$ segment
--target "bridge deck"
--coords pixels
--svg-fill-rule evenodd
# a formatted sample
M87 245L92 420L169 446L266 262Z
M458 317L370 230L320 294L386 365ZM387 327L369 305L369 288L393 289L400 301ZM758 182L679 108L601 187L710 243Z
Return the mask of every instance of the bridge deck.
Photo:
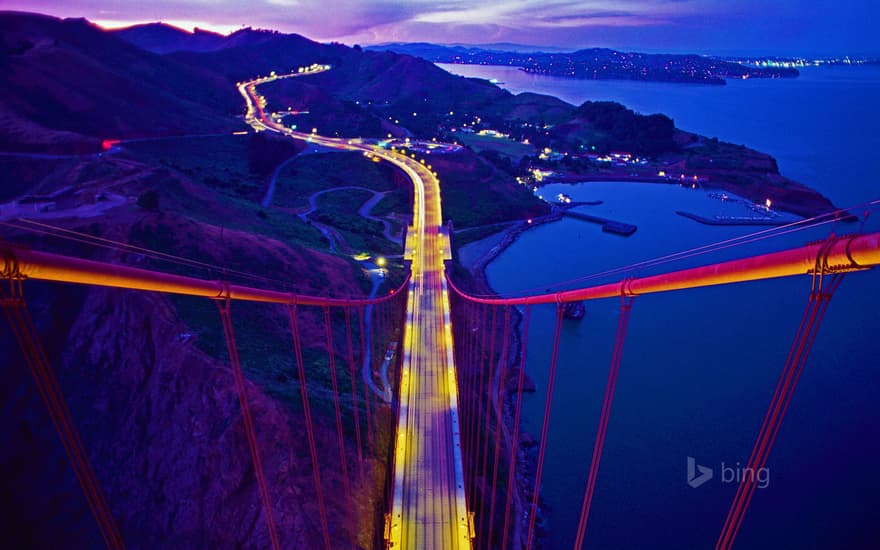
M448 237L441 232L442 221L439 182L428 165L409 156L356 140L336 139L293 131L275 122L263 110L264 101L256 94L256 85L297 75L293 74L266 77L238 84L247 105L246 121L259 130L268 130L329 147L362 152L377 156L402 169L412 181L414 188L413 222L407 237L407 258L413 261L405 329L397 438L395 443L394 488L388 546L395 549L469 549L471 545L462 469L455 370L453 358L451 325L444 261L450 254ZM300 75L328 70L328 66L312 66Z
M470 548L467 517L464 501L459 441L455 381L451 360L451 340L448 335L448 304L442 272L442 261L436 248L427 247L426 263L441 267L416 273L411 288L407 333L405 348L395 475L395 492L392 513L391 548ZM429 242L437 235L431 230L425 238Z
M439 185L429 171L415 167L417 178L424 181L422 208L416 208L416 237L405 335L397 445L395 451L395 490L393 500L390 544L391 548L448 549L471 548L464 494L458 421L457 397L448 302L443 262L447 240L440 231Z

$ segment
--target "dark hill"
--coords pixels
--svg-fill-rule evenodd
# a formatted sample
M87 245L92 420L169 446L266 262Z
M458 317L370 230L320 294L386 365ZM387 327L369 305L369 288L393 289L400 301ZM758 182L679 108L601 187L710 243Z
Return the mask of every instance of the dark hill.
M224 47L228 38L224 35L196 28L193 33L164 23L149 23L109 31L114 35L145 50L161 54L177 51L210 51Z
M170 54L167 57L195 67L200 67L223 75L233 81L238 81L274 71L281 73L302 65L310 65L314 63L327 63L337 66L344 57L352 55L355 51L342 45L326 45L315 42L296 34L285 34L275 31L244 29L226 36L221 47L214 51L208 52L183 51Z
M529 92L525 92L516 95L512 95L492 104L484 111L487 115L500 117L505 120L554 124L567 120L572 117L576 110L574 106L555 97Z
M140 49L82 19L59 19L47 16L12 12L0 12L0 119L4 122L0 131L0 149L36 149L54 142L82 142L92 138L149 136L227 130L236 125L228 116L240 108L234 89L221 78L198 68L188 67L166 58Z
M438 126L447 120L450 112L475 113L484 107L513 96L486 82L450 74L430 63L418 58L386 52L359 52L350 49L330 71L312 76L307 79L286 79L265 86L267 97L287 105L292 101L301 108L316 112L332 110L334 104L323 101L308 101L315 95L310 90L317 87L336 100L359 106L363 118L378 118L390 125L392 120L400 120L392 126L402 126L415 135L426 137L434 137ZM383 131L359 135L385 135Z
M449 110L470 110L510 96L510 93L484 81L453 75L420 58L389 52L376 52L369 51L345 57L337 69L314 77L315 83L331 90L340 97L353 100L370 100L374 103L384 103L413 109L445 112Z
M287 79L264 87L267 98L277 106L290 106L294 101L299 108L319 113L321 128L340 131L340 135L384 135L389 128L379 129L375 120L400 119L399 125L416 135L428 137L436 135L437 128L446 118L449 112L474 113L496 102L512 97L510 93L485 81L453 75L420 58L389 52L367 51L338 44L320 44L295 34L284 34L272 31L245 29L227 36L225 47L209 52L174 52L168 57L191 66L214 71L236 81L271 72L283 73L304 65L316 63L332 65L332 70L306 79ZM340 111L336 102L318 101L304 102L295 98L321 98L313 92L316 86L330 97L347 103L345 109ZM355 117L359 121L353 126L328 119L331 111L347 118ZM373 128L376 132L355 134L341 133L350 128Z
M586 101L578 109L578 114L590 121L593 126L606 133L608 140L602 144L603 149L628 148L641 154L654 155L678 149L674 139L675 129L673 120L663 114L640 115L618 103L605 101L595 102Z

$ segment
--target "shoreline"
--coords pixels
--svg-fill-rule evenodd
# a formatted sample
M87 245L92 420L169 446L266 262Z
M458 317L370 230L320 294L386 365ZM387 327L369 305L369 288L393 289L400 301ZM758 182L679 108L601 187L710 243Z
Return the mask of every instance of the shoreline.
M530 490L534 485L535 460L534 451L534 437L524 429L519 429L516 443L511 441L515 414L518 375L521 364L521 327L523 319L518 309L512 307L510 324L511 336L507 353L506 380L495 379L496 384L503 385L504 393L502 399L502 431L508 450L515 443L517 459L514 481L512 516L516 518L511 539L520 541L527 536L528 520L526 509L529 505ZM469 275L472 292L488 295L498 295L488 281L486 273L487 266L517 240L522 233L531 228L561 220L564 212L555 209L550 214L524 222L517 223L470 244L474 244L501 237L500 241L477 255L467 264L459 262ZM542 506L539 498L535 528L535 540L540 539L543 522ZM526 372L524 378L523 393L534 393L536 384ZM497 411L500 404L495 397L493 406ZM492 392L496 397L499 392Z
M459 262L462 267L468 272L472 283L480 293L489 294L497 294L488 281L485 271L488 265L517 240L520 235L529 229L545 224L561 220L563 216L562 210L556 210L547 215L532 219L530 223L522 221L515 224L465 246L467 246L491 239L501 235L501 241L476 257L467 265Z

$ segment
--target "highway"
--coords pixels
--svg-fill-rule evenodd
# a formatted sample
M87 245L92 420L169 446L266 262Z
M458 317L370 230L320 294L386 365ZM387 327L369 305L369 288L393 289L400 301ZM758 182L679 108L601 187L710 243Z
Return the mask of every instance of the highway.
M308 75L331 69L325 65L314 65L289 74L268 76L237 84L247 106L245 121L257 131L272 131L294 138L334 148L362 152L366 155L374 155L400 168L411 179L414 190L414 213L407 240L408 254L411 259L411 274L404 335L399 414L393 466L394 486L389 523L386 527L386 547L396 549L469 549L472 545L464 488L459 429L458 402L448 295L446 284L444 258L449 252L449 240L440 230L442 219L439 180L423 159L352 139L328 138L317 134L293 131L265 112L266 102L256 91L257 86L274 80Z

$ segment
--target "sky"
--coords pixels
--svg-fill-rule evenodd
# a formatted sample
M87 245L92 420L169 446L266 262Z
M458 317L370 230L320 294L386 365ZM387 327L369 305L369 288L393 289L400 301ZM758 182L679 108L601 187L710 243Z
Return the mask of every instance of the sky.
M245 26L299 33L315 40L367 45L391 42L419 42L479 44L510 43L568 48L607 47L630 50L732 54L755 53L786 55L880 54L880 43L875 28L880 16L880 2L869 0L592 0L574 2L565 0L155 0L0 0L0 9L39 12L62 17L85 17L109 28L157 20L190 29L195 26L226 33Z

